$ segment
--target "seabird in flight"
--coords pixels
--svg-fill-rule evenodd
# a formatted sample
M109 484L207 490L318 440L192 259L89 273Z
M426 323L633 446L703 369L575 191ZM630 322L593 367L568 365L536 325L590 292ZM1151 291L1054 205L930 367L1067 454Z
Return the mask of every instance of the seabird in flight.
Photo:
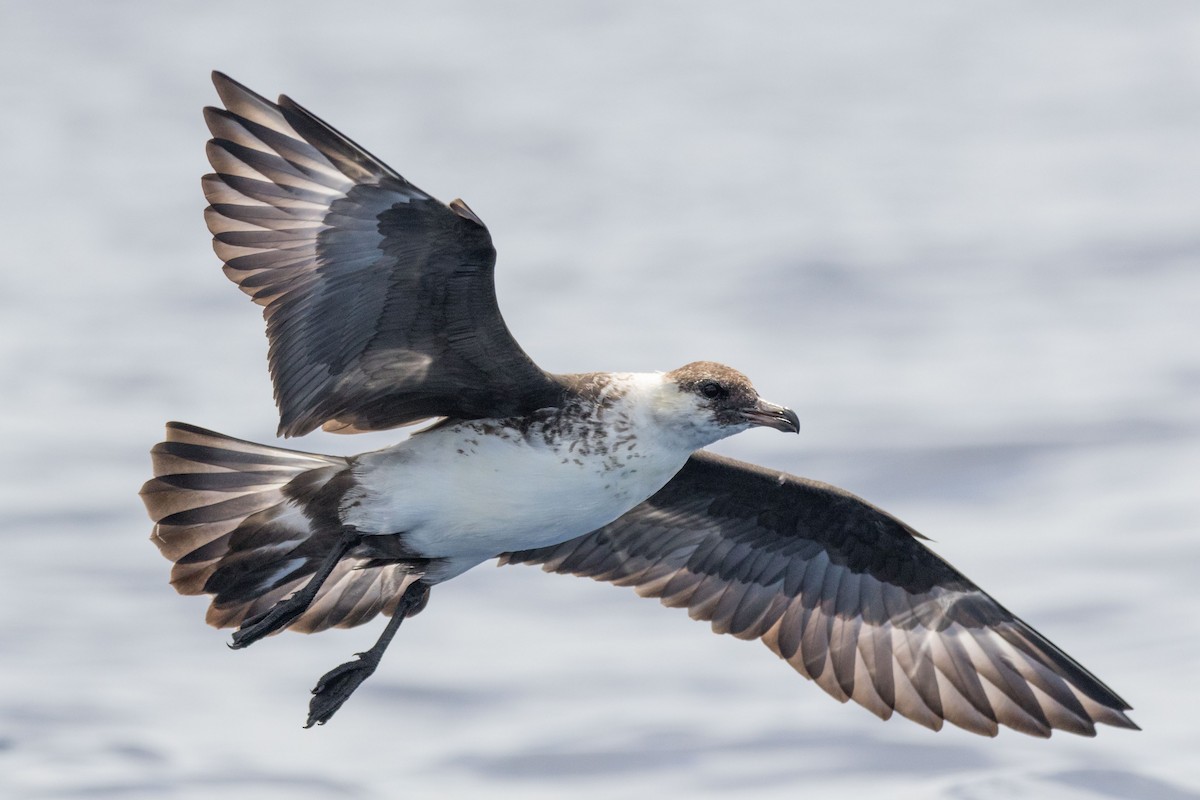
M493 277L495 254L488 228L460 199L444 205L286 96L274 104L218 72L213 78L224 108L205 108L213 173L203 177L207 222L226 275L263 308L281 436L301 436L319 427L340 432L377 431L433 419L433 424L392 447L347 458L312 454L254 444L181 423L168 423L166 439L152 450L154 476L142 489L158 549L174 563L170 580L179 593L212 595L207 622L235 629L232 646L240 649L284 628L307 633L362 624L381 613L391 618L375 646L319 678L307 724L324 724L376 667L402 621L424 609L432 587L492 558L630 586L738 638L757 639L840 701L853 700L885 719L895 712L936 730L946 722L989 736L1002 725L1039 737L1058 729L1091 736L1097 723L1135 729L1122 698L926 547L914 529L842 489L704 452L706 445L758 425L798 433L797 415L760 397L744 374L712 362L696 362L665 373L549 374L538 367L512 338L498 310Z

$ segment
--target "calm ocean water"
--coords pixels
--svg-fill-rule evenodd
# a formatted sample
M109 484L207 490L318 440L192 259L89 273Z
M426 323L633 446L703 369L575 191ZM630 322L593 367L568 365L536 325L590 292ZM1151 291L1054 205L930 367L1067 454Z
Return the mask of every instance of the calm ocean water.
M0 588L0 795L7 797L301 798L710 796L948 798L1200 798L1195 717L1200 708L1200 535L1200 7L1193 3L791 3L430 4L210 3L185 9L133 3L20 3L0 2L0 210L6 247L0 265ZM681 613L608 586L516 568L481 568L435 591L429 609L404 629L378 673L326 729L301 731L309 689L319 674L372 643L378 628L275 638L238 653L203 623L204 600L174 595L136 494L164 420L179 419L267 442L276 427L259 313L220 273L202 218L203 106L216 101L207 76L216 67L268 95L286 91L443 200L461 195L489 225L499 249L498 292L512 331L546 369L669 369L699 357L730 362L802 417L801 438L754 432L722 444L722 451L844 486L893 512L936 540L935 549L1128 698L1143 733L1104 729L1096 740L935 733L836 704L758 645L712 635ZM345 453L386 445L397 433L350 439L315 434L298 448Z

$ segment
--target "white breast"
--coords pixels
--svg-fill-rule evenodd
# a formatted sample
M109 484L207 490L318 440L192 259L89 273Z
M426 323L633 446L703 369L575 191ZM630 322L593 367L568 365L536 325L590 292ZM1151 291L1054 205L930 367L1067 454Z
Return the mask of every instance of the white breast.
M406 546L426 558L452 559L463 569L504 552L550 545L585 534L614 520L661 488L684 464L692 451L657 436L653 416L645 413L640 392L624 387L624 398L597 410L595 418L573 421L570 430L559 427L560 419L549 415L520 430L491 421L472 421L419 434L395 447L362 456L355 472L360 488L348 496L343 519L363 531L400 534ZM662 378L656 374L621 377L655 391Z

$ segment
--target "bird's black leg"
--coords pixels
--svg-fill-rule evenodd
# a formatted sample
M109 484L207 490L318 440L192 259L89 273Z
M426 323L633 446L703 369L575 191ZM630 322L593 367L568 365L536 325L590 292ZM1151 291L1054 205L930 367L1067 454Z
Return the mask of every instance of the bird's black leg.
M318 567L317 571L302 588L288 597L276 603L266 611L244 621L233 634L230 647L234 649L244 648L264 637L285 627L305 612L313 601L321 587L345 554L362 540L362 534L352 527L346 527L335 545Z
M423 608L428 599L431 586L418 579L406 589L385 629L375 644L367 651L357 654L355 659L342 664L322 676L312 691L313 695L305 728L325 724L338 710L351 695L376 669L384 653L404 619L415 614Z

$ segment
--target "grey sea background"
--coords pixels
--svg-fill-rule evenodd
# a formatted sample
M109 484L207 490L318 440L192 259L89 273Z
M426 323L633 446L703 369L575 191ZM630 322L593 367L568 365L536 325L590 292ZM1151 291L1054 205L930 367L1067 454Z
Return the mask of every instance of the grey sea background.
M1200 2L496 3L2 2L0 6L0 471L0 798L793 798L1200 798ZM748 372L765 396L798 410L802 436L752 431L715 449L851 489L931 536L937 551L1125 696L1143 733L1104 728L1096 739L938 733L836 703L757 644L716 636L681 612L592 581L487 565L435 590L428 610L404 626L379 671L326 728L300 729L315 678L373 642L381 624L309 637L288 633L235 653L203 620L205 599L175 595L137 495L165 420L178 419L268 443L276 425L259 311L221 275L201 214L210 69L220 69L265 94L289 93L439 198L464 198L490 227L499 251L498 295L510 327L532 356L550 371L669 369L696 358L721 360ZM314 433L291 446L344 454L383 446L405 433L346 438Z

